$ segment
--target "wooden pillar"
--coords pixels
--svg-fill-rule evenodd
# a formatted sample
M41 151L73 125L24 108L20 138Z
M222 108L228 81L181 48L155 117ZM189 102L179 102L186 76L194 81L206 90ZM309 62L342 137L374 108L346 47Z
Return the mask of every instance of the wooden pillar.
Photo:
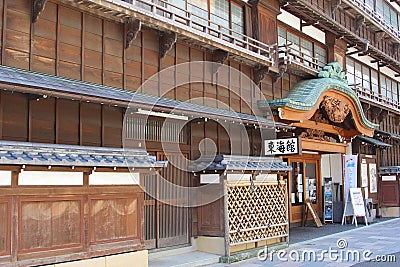
M347 44L343 39L339 39L335 37L337 36L331 33L327 32L326 31L325 38L325 39L327 47L327 59L328 63L331 62L339 62L343 68L344 70L346 66L346 56Z

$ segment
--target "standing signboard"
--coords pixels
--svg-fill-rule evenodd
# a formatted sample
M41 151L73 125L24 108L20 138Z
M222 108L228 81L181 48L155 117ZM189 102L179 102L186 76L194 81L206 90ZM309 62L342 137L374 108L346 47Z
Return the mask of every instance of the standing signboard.
M362 193L361 188L350 188L349 191L345 205L345 210L349 211L346 215L347 216L353 216L352 223L353 224L354 222L357 227L357 217L364 217L365 223L367 225L368 225L366 215L365 207ZM345 223L345 214L344 213L342 220L342 225Z

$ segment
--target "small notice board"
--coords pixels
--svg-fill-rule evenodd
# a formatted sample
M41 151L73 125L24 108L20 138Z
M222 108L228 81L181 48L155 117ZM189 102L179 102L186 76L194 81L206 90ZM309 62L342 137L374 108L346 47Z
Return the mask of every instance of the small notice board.
M310 211L314 221L316 224L316 225L318 228L322 226L322 224L318 216L317 212L313 209L311 200L308 197L305 202L306 206L305 205L305 210L303 219L302 226L305 226L307 222L308 212Z
M342 226L345 222L345 217L348 216L353 216L352 225L354 222L357 227L357 217L364 217L365 221L365 224L368 225L366 215L365 207L362 193L361 188L350 188L349 190L349 194L347 197L345 205L344 210L342 221Z

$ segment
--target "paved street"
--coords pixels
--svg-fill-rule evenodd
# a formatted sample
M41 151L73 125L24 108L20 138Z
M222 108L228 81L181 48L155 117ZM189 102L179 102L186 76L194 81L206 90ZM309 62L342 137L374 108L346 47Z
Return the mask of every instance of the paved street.
M263 261L256 258L230 265L230 266L241 267L276 266L399 266L400 258L400 218L374 224L370 226L355 228L348 231L318 238L291 245L288 249L281 252L276 252ZM369 258L371 261L367 262Z

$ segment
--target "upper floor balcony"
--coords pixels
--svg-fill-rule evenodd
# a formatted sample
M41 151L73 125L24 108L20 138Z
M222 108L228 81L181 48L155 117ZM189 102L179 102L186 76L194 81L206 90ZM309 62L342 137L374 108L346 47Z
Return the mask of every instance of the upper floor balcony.
M313 25L321 30L325 32L329 32L333 34L347 42L348 46L356 49L353 53L357 53L361 56L369 55L374 59L373 62L378 64L379 67L388 66L396 72L400 74L400 60L399 39L396 32L396 27L389 27L390 31L386 27L377 28L378 23L373 24L366 22L363 14L342 3L346 0L286 0L282 4L282 8L294 15L300 18L304 26ZM347 0L348 1L359 1L357 0Z
M360 99L386 109L390 109L395 112L399 114L400 112L400 102L392 97L389 97L382 94L378 92L374 91L370 88L363 87L362 85L358 84L353 84L355 85L351 85L351 86L356 93L357 95Z
M369 25L373 27L375 32L383 32L388 35L395 40L400 43L400 35L398 19L398 15L397 11L388 4L381 0L370 0L366 1L360 0L342 0L341 4L346 11L352 14L358 19L358 23L365 23L365 20L367 20ZM381 10L379 10L378 6L382 6Z
M60 0L85 10L123 22L134 19L138 21L140 25L156 29L162 32L172 33L176 33L177 38L185 42L189 43L212 50L222 50L228 53L230 57L241 62L254 66L264 65L271 68L275 63L276 53L276 44L267 44L250 37L245 32L245 17L244 7L233 1L220 0L216 0L213 7L202 6L203 4L207 5L208 1L200 1L178 0L171 1L165 0L88 0L84 1L78 0Z
M327 51L326 46L305 35L298 31L284 25L283 23L278 26L278 59L280 64L285 64L290 72L306 78L312 77L317 75L327 63Z

